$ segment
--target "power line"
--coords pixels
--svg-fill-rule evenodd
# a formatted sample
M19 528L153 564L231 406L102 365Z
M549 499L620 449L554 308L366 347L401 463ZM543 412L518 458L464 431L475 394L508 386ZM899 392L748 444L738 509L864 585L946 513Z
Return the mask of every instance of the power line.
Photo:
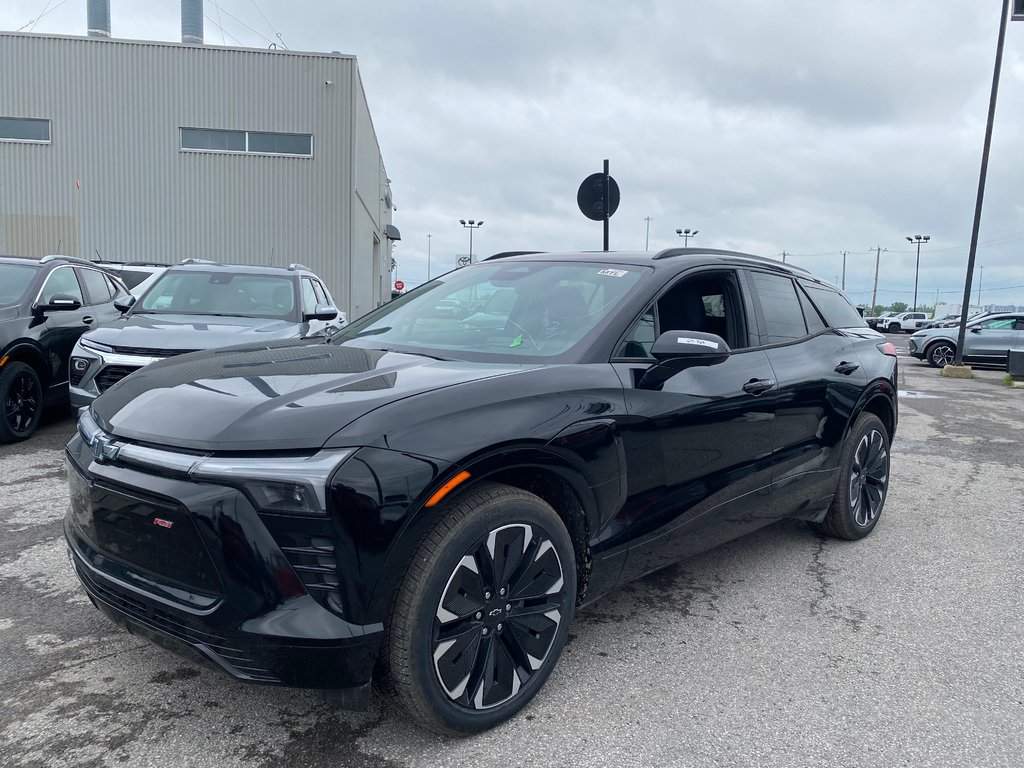
M47 0L47 1L40 15L32 22L32 26L29 28L29 32L33 31L40 18L46 15L52 0Z
M255 0L250 0L250 1L269 28L281 43L281 44L287 51L288 47L284 42L281 35L265 15Z
M231 19L235 21L271 45L276 45L277 43L256 30L252 27L226 10L223 10L223 14L228 16Z
M229 38L240 47L247 47L245 44L229 33L211 17L204 13L204 18L214 26L220 29L221 33Z
M56 10L69 1L67 0L63 0L59 3L46 11L46 6L44 6L44 12L40 14L37 18L31 19L15 32L20 32L31 26L30 33L34 28L35 26L42 18ZM47 7L51 1L53 0L48 0Z

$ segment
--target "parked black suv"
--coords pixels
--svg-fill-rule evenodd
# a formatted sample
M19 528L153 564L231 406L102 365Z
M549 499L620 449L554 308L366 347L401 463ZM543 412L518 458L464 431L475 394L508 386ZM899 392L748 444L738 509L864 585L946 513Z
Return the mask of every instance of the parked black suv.
M418 722L444 733L466 733L488 728L512 716L537 692L558 660L576 610L627 581L786 517L804 519L826 534L859 540L878 524L889 482L889 445L897 425L896 350L864 322L840 291L791 266L743 254L692 248L646 253L535 254L493 259L445 275L368 314L330 340L269 342L188 355L151 365L108 390L84 413L67 452L72 504L64 525L74 567L93 603L118 624L209 662L240 680L364 692L375 676ZM483 301L498 291L514 291L501 325L468 326L443 307Z
M114 306L114 300L127 296L127 291L119 281L89 261L65 256L45 256L38 259L0 256L0 404L3 410L0 420L0 444L28 438L38 426L44 405L68 400L68 360L80 335L98 323L116 318L120 313Z

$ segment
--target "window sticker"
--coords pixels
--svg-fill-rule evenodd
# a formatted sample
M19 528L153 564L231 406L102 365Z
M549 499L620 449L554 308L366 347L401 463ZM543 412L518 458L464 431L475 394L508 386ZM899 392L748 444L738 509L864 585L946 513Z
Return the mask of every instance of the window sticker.
M676 342L682 344L690 344L702 346L712 349L718 349L720 345L716 342L708 340L685 337L677 337Z
M610 268L601 270L596 274L604 276L610 276L620 278L627 275L628 271L625 270L613 269Z

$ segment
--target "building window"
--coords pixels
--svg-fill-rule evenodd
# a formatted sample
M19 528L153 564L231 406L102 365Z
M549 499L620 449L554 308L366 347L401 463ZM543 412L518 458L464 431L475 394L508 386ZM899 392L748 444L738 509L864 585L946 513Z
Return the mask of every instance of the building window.
M181 149L195 151L229 152L299 156L312 157L313 136L309 134L185 128L181 128Z
M51 141L50 132L50 121L46 119L0 117L0 140L8 141L31 142L47 143Z

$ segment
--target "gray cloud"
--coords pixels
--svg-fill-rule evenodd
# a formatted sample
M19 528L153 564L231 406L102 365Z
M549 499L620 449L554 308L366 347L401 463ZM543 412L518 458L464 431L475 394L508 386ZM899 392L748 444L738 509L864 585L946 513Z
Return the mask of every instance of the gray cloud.
M828 3L800 0L710 2L579 0L503 0L351 3L227 0L206 5L208 42L265 47L277 34L294 50L339 50L357 55L394 192L403 239L395 252L401 277L413 285L426 276L427 233L431 238L435 273L469 247L459 217L486 220L474 237L479 253L524 248L555 249L600 248L600 226L583 218L575 206L575 187L607 157L623 191L622 205L612 221L612 247L642 249L649 215L651 250L678 244L675 227L700 228L699 243L772 255L782 252L829 280L840 276L841 250L848 249L847 289L857 301L870 298L876 243L884 247L879 300L910 300L915 256L904 235L926 232L933 239L922 252L921 295L957 301L966 265L998 18L998 4L959 0L936 3L868 0ZM985 268L985 301L1024 303L1024 289L998 288L1023 285L1024 207L1020 192L1024 164L1024 22L1009 30L979 257ZM175 40L178 35L177 2L140 3L112 0L113 31L117 36ZM37 24L35 32L81 35L85 26L85 0L61 5ZM40 0L9 0L0 11L0 27L17 29L43 9Z

